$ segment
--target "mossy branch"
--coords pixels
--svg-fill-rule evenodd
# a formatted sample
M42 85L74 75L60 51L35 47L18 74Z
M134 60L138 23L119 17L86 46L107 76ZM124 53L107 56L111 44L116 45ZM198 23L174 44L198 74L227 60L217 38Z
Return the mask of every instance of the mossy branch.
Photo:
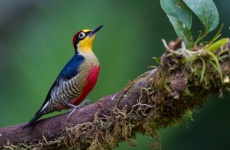
M135 138L136 133L140 133L154 137L156 141L153 145L153 148L160 149L160 143L158 140L158 130L179 123L187 116L191 113L196 106L202 106L207 100L209 93L218 92L224 89L229 89L230 85L230 43L228 38L227 43L210 52L204 45L197 46L194 50L187 50L180 40L170 42L168 47L164 41L166 52L162 55L159 67L143 74L136 79L126 88L116 94L104 97L96 103L86 106L76 111L69 122L66 119L67 114L57 116L39 121L31 128L22 129L24 124L2 128L0 130L0 148L11 149L33 149L31 148L45 149L111 149L118 146L118 142L126 141L131 145L136 144L130 139Z

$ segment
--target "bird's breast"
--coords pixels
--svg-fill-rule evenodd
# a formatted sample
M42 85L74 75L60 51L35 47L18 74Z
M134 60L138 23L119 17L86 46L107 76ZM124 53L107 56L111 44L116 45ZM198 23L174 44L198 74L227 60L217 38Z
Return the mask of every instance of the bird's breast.
M90 92L94 87L95 86L98 79L99 72L100 70L100 66L94 65L93 65L87 75L84 79L85 80L84 84L82 88L81 94L74 100L70 103L76 105L77 105L82 102L85 98Z
M93 53L89 55L87 55L85 56L85 60L81 65L79 68L79 75L78 73L79 78L77 78L79 84L81 84L81 93L75 100L71 102L72 104L77 105L82 101L85 99L85 98L94 87L97 81L100 69L99 63L95 55Z
M100 69L100 66L93 66L91 70L89 72L86 79L86 87L88 85L89 90L91 91L92 89L95 85L97 81Z

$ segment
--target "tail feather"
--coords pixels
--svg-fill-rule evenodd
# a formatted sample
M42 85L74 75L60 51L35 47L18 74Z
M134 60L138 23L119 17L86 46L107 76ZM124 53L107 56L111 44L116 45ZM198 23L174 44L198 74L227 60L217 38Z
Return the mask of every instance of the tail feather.
M29 122L29 123L24 126L23 128L26 128L31 126L34 125L37 120L43 115L43 111L42 110L37 113L35 115Z
M24 126L23 128L26 128L31 126L34 125L37 120L43 115L47 113L47 106L51 103L48 102L44 103L44 104L37 112L34 116L29 122L29 123Z

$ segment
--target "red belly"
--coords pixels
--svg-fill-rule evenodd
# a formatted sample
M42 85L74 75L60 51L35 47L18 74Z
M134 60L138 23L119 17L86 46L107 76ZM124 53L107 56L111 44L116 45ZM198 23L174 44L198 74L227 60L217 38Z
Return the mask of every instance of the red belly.
M94 87L97 81L100 69L100 67L98 66L93 66L87 77L86 82L86 83L85 87L84 87L82 92L80 96L73 101L72 100L71 104L76 105L80 104L85 98Z

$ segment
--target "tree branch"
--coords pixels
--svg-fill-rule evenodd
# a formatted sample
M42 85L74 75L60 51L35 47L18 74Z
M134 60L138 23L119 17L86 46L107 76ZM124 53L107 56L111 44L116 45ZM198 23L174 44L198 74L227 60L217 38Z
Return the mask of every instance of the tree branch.
M135 137L135 133L140 133L157 138L158 129L167 127L173 124L178 124L187 116L188 116L195 107L203 105L206 101L209 93L218 92L224 89L228 89L230 84L229 78L230 74L230 44L229 39L227 44L212 52L207 50L202 46L193 51L187 50L183 45L179 39L175 42L170 42L169 48L166 44L165 46L167 50L161 59L159 67L143 74L136 79L127 87L121 91L113 95L107 96L95 103L84 107L76 111L68 123L67 118L67 113L39 121L33 127L24 129L22 127L26 124L20 124L15 126L0 128L0 148L11 148L15 149L24 148L67 149L75 148L78 149L111 149L117 146L119 142L126 141L133 145L130 139ZM161 144L157 141L153 147L157 147Z

